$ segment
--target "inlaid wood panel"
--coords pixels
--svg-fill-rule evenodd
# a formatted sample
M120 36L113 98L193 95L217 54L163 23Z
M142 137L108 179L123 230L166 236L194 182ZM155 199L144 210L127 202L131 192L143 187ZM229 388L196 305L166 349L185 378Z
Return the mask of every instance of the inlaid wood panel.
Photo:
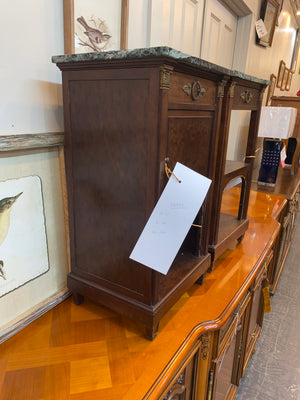
M146 268L130 260L129 256L155 203L154 198L149 194L154 191L156 166L149 156L149 151L155 144L155 136L150 134L155 122L150 120L151 113L145 113L149 108L146 94L150 94L150 80L141 72L133 78L119 80L113 72L109 78L99 78L95 80L70 81L70 118L72 125L72 156L74 213L74 245L76 249L73 272L84 272L85 276L98 277L99 282L104 280L112 286L117 285L124 292L130 291L130 295L137 298L144 296L147 291L144 277ZM127 93L135 91L135 96L130 102L125 102L121 93ZM82 110L81 94L85 95L84 110ZM118 113L111 113L110 109L117 109ZM151 302L146 297L145 302ZM119 251L112 251L113 247Z

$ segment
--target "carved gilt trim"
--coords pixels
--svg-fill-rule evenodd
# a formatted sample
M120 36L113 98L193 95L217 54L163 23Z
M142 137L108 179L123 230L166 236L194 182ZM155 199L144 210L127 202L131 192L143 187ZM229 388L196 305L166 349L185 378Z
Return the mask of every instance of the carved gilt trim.
M168 90L170 87L170 77L173 71L173 69L172 67L162 66L160 68L160 89L164 90Z
M236 84L235 82L232 82L229 89L228 95L231 99L232 98L234 97L234 93Z
M202 335L201 340L201 351L200 349L201 358L203 361L207 360L209 354L210 348L210 343L211 335L208 333L206 333Z
M225 86L227 82L227 79L224 79L219 83L218 88L217 97L220 98L224 97L224 92Z

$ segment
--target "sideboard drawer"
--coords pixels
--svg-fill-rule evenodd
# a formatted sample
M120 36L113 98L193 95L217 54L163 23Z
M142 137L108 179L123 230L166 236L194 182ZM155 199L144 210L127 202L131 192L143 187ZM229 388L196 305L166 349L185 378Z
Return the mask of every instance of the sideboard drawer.
M171 80L169 92L168 94L169 98L169 103L171 103L171 108L173 103L181 104L198 105L207 105L214 106L216 97L217 89L217 83L210 80L205 79L199 76L188 75L181 73L174 72L171 76Z

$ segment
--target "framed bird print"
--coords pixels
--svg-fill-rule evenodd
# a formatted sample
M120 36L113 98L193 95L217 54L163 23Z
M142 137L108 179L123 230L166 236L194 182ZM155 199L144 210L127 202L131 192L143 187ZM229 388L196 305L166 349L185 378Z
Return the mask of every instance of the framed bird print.
M49 266L47 240L46 233L41 182L39 176L29 176L16 179L11 179L4 181L0 181L0 297L14 290L48 271Z
M129 0L96 0L64 0L64 24L65 46L65 54L83 53L127 49L127 44L128 6Z

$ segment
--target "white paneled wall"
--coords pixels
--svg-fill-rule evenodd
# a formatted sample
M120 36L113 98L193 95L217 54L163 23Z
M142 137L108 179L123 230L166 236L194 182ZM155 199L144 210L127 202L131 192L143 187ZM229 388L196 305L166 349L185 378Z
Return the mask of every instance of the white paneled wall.
M57 67L51 63L51 56L55 54L63 54L63 6L60 0L49 1L45 0L36 1L30 0L23 2L17 0L1 1L2 9L0 20L1 43L0 82L1 89L0 96L0 135L8 135L34 133L59 132L63 129L63 124L61 86L61 74Z
M131 48L161 46L168 46L189 54L200 57L200 53L201 37L203 18L204 0L131 0L129 10L128 47Z
M148 47L147 40L148 33L147 31L148 9L148 0L131 0L129 3L129 12L128 35L128 48L130 49Z

